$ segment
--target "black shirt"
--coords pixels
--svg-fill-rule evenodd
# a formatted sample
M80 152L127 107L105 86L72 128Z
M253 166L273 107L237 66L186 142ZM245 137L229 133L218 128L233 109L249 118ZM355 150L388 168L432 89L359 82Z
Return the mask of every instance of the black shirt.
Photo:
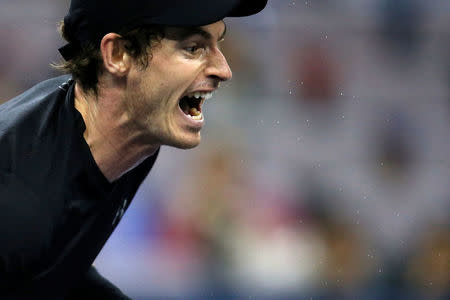
M74 107L74 83L70 76L62 76L42 82L24 93L0 106L0 299L62 299L71 293L80 292L77 288L82 285L84 290L89 284L86 280L99 277L90 266L115 228L123 213L127 209L139 186L154 164L158 152L111 184L105 177L96 164L83 137L85 125L81 115ZM121 294L118 290L113 293Z

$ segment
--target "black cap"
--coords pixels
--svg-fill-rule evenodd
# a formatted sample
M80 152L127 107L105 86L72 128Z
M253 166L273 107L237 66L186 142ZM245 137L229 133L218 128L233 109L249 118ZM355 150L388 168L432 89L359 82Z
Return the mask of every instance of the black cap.
M213 23L228 17L237 17L248 16L259 12L267 5L267 0L149 0L145 1L141 0L72 0L70 6L68 14L64 17L64 22L71 33L72 42L60 48L58 52L67 60L71 59L82 45L88 42L99 42L104 35L110 32L119 32L122 28L132 29L144 25L191 26L201 26Z

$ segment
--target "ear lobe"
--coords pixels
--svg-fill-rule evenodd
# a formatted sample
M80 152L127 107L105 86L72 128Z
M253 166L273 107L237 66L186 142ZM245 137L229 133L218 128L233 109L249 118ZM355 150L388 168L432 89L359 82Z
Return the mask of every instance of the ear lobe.
M128 73L130 65L130 58L128 54L125 49L126 43L121 36L115 33L108 33L102 38L100 46L101 54L103 59L103 63L106 70L110 73L120 77L124 76Z

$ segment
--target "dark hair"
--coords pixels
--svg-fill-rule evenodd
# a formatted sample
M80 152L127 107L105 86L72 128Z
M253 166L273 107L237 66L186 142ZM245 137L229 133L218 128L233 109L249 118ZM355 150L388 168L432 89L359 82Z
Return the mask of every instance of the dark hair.
M81 49L73 59L52 64L53 67L63 72L72 74L73 79L77 81L81 86L84 92L92 92L97 96L97 91L98 76L102 74L103 70L102 66L103 62L98 43L92 42L88 42L81 47ZM156 46L164 37L164 27L158 25L142 27L131 30L125 29L117 33L128 42L125 49L133 58L135 58L144 70L148 66L150 52L152 48ZM63 38L68 42L75 42L70 31L63 21L61 21L58 29Z

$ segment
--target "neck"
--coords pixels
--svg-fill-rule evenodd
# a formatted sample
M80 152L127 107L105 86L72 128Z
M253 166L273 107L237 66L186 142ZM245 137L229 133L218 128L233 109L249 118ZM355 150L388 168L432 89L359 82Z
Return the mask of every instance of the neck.
M113 182L119 178L125 173L132 169L156 151L159 145L153 143L136 129L132 127L123 104L123 100L115 90L110 90L109 92L99 91L98 96L84 93L77 83L75 86L75 108L79 111L83 118L86 128L83 136L90 149L92 155L97 165L109 182Z

